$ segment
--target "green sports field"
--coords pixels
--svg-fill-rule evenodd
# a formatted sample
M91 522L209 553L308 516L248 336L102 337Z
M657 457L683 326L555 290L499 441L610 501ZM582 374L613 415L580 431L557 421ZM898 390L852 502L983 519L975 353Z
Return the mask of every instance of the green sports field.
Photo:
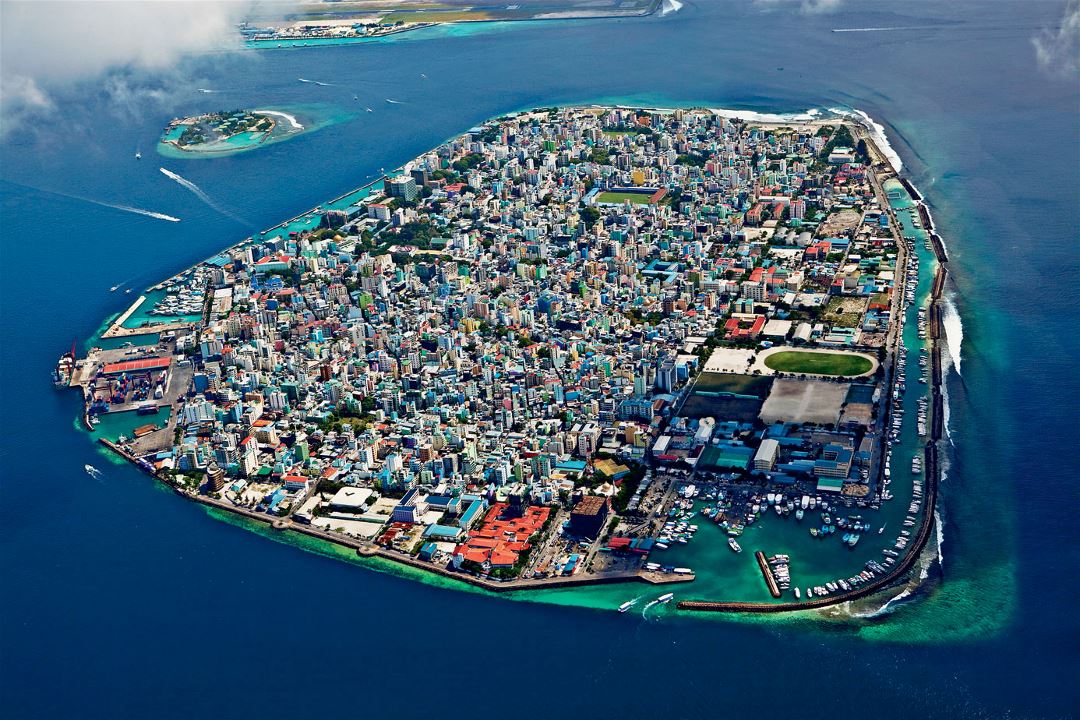
M647 204L652 194L650 193L614 192L606 191L598 194L596 202L608 204L621 204L628 200L632 203L639 204Z
M802 374L812 374L842 376L856 376L870 371L873 367L873 363L865 357L844 353L800 351L788 351L772 354L764 359L764 363L768 368L780 372Z

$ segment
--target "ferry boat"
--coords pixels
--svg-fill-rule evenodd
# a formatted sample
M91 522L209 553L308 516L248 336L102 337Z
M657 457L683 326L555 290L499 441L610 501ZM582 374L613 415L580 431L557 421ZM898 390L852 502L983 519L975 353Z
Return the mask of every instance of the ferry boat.
M75 364L75 344L74 341L70 350L61 355L54 370L54 385L58 388L64 388L69 386L73 375Z
M736 553L742 553L742 548L734 538L729 538L728 543L729 547Z
M674 593L666 593L658 598L657 601L662 604L665 604L671 601L674 597Z

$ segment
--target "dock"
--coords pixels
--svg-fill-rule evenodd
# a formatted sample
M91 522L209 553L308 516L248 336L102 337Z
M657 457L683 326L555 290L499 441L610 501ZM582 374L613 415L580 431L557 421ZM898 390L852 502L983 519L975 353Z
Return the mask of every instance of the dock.
M772 570L767 561L765 555L762 551L759 550L754 553L756 559L770 593L772 597L777 599L781 597L781 592L773 574Z

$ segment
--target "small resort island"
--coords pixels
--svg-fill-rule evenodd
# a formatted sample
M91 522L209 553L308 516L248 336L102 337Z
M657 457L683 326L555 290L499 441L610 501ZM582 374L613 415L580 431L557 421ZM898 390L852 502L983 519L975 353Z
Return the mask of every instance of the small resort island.
M176 157L229 154L252 149L269 142L275 142L297 134L305 130L305 126L292 114L278 110L238 110L224 110L173 120L163 131L159 145L159 152Z
M942 421L939 305L947 258L920 196L898 173L880 131L854 114L747 120L736 111L591 107L538 109L494 119L410 161L391 175L250 238L146 291L106 332L85 359L67 352L57 367L57 384L82 389L86 423L106 445L191 500L262 523L495 592L634 582L619 610L668 605L685 610L768 612L825 608L919 581L920 555L933 525ZM255 112L215 114L179 124L178 146L219 143L240 133L273 132L274 118Z

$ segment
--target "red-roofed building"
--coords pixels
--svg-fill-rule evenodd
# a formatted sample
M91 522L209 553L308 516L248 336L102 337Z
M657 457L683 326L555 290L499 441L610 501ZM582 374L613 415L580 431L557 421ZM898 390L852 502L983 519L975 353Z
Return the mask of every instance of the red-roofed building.
M751 318L730 318L725 323L725 339L731 340L746 339L756 339L766 324L766 318L760 315L756 315Z
M116 374L133 372L150 371L161 369L167 369L171 364L171 358L152 358L147 359L119 362L105 365L102 371L105 374Z
M483 521L479 527L469 532L468 538L455 549L456 565L467 561L495 569L512 567L518 562L520 555L531 547L529 539L541 530L550 515L550 507L528 506L521 517L508 517L507 511L510 506L506 503L495 503L489 509Z

